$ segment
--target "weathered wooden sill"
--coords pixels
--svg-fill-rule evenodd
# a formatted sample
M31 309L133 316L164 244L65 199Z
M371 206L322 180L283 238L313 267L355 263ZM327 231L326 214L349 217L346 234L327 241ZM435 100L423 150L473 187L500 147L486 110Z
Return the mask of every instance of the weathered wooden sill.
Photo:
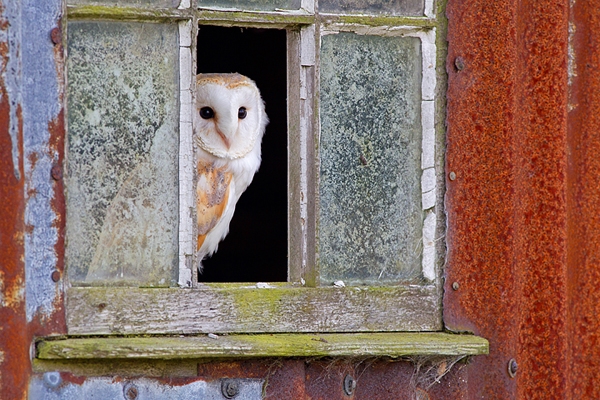
M431 332L429 333L353 333L331 334L248 334L226 335L215 337L204 336L182 337L137 337L117 338L113 337L91 338L43 339L37 343L37 358L44 360L125 359L194 359L219 358L301 357L388 357L417 356L468 356L488 354L489 345L487 340L478 336Z
M75 287L68 289L66 303L68 335L181 335L216 333L309 333L313 332L334 333L369 332L438 332L442 330L440 292L434 285L422 286L319 288L298 287L282 282L263 288L247 284L206 284L202 289L129 288Z

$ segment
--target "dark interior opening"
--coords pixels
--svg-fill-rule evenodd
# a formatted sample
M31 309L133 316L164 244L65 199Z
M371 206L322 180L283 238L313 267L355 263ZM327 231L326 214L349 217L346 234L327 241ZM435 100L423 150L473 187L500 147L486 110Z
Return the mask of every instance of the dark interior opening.
M263 137L261 165L251 184L238 201L228 235L219 245L218 252L203 261L203 271L199 276L199 282L287 282L287 131L286 30L245 28L229 28L201 25L198 34L197 73L226 73L237 72L247 76L256 82L265 103L270 122Z

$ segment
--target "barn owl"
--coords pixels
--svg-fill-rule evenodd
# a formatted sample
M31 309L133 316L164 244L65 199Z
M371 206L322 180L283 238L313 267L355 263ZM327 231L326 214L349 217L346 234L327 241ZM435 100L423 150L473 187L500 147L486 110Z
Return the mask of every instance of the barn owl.
M237 201L251 182L260 165L261 159L261 142L268 120L260 93L254 82L245 76L238 74L198 74L197 79L197 91L194 124L194 139L196 146L197 178L196 190L197 208L197 242L198 270L202 271L201 261L216 251L219 243L227 234Z

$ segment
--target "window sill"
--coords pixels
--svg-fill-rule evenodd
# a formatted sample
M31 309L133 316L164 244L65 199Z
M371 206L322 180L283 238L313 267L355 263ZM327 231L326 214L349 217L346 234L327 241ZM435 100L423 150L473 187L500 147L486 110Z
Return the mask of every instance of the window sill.
M470 356L488 354L490 345L486 339L471 335L462 335L436 332L422 333L402 333L285 334L242 334L217 336L169 337L134 337L120 338L110 337L51 339L42 339L37 344L37 358L44 360L124 359L148 360L153 359L169 360L178 359L292 357L383 357L422 356Z

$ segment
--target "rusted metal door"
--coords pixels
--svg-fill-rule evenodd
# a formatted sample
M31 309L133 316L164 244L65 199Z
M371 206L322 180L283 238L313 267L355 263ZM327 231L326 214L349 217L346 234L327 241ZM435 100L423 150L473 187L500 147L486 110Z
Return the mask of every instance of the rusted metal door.
M61 360L38 361L37 339L67 335L64 310L65 214L63 179L65 125L62 32L65 5L60 1L10 1L0 5L0 225L0 399L43 398L145 398L398 399L600 398L598 379L600 294L595 290L600 274L600 222L597 212L600 201L600 144L598 115L600 111L600 5L599 1L451 0L436 6L446 12L448 49L446 67L448 79L446 121L446 258L444 270L443 321L446 331L473 333L490 341L489 355L478 355L466 360L448 356L379 357L327 357L197 360L151 358L130 361L86 359L75 367ZM316 345L329 345L325 337L315 336Z

